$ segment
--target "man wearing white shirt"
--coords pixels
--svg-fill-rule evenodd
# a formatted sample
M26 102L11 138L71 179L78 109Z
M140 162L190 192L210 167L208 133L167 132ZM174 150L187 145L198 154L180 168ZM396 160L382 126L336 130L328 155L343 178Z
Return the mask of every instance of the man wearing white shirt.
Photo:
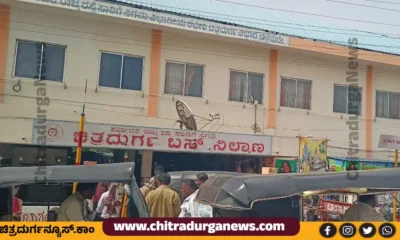
M182 195L184 198L184 200L181 206L181 212L179 216L181 218L188 218L193 217L195 216L194 209L194 200L197 194L197 186L195 181L191 179L186 179L188 180L184 180L181 186L181 191Z
M96 212L100 214L102 218L115 218L119 217L119 211L122 203L121 203L118 192L119 184L117 183L111 183L109 186L108 191L104 192L101 196L97 207Z

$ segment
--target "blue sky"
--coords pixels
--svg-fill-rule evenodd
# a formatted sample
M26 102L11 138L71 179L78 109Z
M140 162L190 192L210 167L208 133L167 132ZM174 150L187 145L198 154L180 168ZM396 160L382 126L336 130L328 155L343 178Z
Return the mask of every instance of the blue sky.
M310 13L344 18L386 23L391 24L400 24L400 0L337 0L337 1L371 6L381 8L389 8L393 11L357 6L324 0L229 0L229 1L273 8L293 11ZM304 15L300 13L299 17L306 18L316 21L320 21L329 24L329 23L341 26L372 32L388 33L400 38L400 26L391 26L343 20L332 19L328 18Z

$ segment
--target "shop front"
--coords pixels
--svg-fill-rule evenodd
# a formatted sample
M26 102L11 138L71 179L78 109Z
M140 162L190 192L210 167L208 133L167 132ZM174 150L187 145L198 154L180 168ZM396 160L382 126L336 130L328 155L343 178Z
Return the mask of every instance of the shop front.
M252 135L214 132L192 131L176 129L166 129L147 127L86 123L83 138L83 148L92 148L119 149L130 152L136 152L142 156L139 163L141 167L141 178L151 177L151 171L155 165L162 165L168 171L184 171L188 170L199 171L205 170L246 172L253 173L261 173L262 165L264 158L272 155L272 136L264 135ZM56 121L48 120L46 126L46 130L39 132L34 127L32 144L37 146L41 137L40 133L45 132L46 146L73 147L77 145L78 139L78 122Z

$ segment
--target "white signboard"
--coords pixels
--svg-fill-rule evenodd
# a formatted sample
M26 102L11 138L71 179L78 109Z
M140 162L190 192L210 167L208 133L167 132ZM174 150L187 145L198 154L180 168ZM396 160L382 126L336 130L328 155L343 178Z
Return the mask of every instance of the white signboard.
M194 210L195 216L193 217L206 218L212 218L213 216L213 208L211 206L207 205L194 201Z
M391 149L393 150L400 149L400 136L387 135L381 134L378 146L378 148Z
M53 206L47 207L49 206L23 206L22 208L22 212L21 221L26 222L40 222L47 221L48 211L48 209L52 209L60 206Z
M272 137L267 135L252 135L194 131L170 129L116 125L86 123L83 135L82 147L94 147L126 149L183 152L214 153L267 156L271 155L272 150ZM35 120L33 122L32 144L38 145L59 146L66 146L70 147L77 146L78 140L78 122L53 121L49 120L43 122Z
M92 0L18 0L20 1L40 4L91 13L133 20L141 22L179 29L224 36L229 37L271 44L289 46L289 37L262 31L252 30L247 28L231 26L217 23L209 21L199 20L192 18L157 12L135 8L128 5L116 4L108 2Z

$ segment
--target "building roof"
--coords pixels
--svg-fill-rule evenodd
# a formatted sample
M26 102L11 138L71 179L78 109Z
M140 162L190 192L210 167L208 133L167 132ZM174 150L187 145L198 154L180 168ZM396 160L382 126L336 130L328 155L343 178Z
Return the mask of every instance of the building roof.
M137 7L174 14L185 15L190 17L199 18L212 21L266 31L279 33L285 35L325 42L338 45L348 46L348 38L358 38L358 48L378 52L396 55L400 55L400 39L339 26L325 24L300 18L295 13L291 14L284 13L274 10L249 6L214 0L107 0L109 1L127 4Z

